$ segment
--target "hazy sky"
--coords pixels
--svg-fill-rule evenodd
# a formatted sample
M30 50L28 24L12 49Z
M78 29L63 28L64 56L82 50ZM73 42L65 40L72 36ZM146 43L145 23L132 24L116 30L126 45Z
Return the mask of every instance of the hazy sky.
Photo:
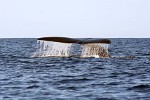
M140 37L146 37L150 38L150 0L0 0L0 38L7 37L20 37L25 38L32 37L36 38L46 36L55 36L78 37L82 37L87 38L85 37L102 38L112 38L129 37L133 38Z

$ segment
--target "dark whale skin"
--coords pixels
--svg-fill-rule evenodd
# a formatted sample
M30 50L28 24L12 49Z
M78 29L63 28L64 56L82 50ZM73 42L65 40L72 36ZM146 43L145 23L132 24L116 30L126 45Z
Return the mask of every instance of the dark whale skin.
M57 42L68 43L75 43L82 44L95 43L104 43L109 44L112 42L108 39L97 39L91 38L87 39L89 38L85 39L78 39L74 38L62 37L40 37L42 38L38 38L38 40L51 41Z

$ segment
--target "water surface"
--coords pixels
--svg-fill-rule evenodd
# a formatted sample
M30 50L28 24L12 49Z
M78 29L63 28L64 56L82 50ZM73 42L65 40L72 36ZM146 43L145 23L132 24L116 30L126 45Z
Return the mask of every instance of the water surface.
M110 39L112 42L109 47L109 52L112 58L72 58L74 57L66 58L58 58L54 57L40 58L35 58L31 57L36 50L36 39L0 39L0 99L5 100L150 100L150 43L150 39Z

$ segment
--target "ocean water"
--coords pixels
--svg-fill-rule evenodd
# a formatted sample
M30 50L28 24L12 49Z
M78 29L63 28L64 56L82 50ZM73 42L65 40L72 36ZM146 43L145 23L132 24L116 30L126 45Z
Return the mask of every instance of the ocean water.
M76 57L64 58L49 57L41 58L35 58L31 57L36 50L37 45L36 43L36 39L27 39L22 38L18 39L0 39L0 100L150 100L150 38L142 39L135 38L129 39L116 38L110 39L112 42L109 46L109 52L112 57L110 58L74 58Z

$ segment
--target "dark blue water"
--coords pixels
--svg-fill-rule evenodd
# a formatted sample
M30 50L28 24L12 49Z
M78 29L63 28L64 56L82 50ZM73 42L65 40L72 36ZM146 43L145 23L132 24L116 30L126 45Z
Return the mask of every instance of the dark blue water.
M54 58L31 58L32 54L36 51L36 39L0 39L0 100L150 100L150 39L110 39L112 42L109 47L109 52L112 58Z

